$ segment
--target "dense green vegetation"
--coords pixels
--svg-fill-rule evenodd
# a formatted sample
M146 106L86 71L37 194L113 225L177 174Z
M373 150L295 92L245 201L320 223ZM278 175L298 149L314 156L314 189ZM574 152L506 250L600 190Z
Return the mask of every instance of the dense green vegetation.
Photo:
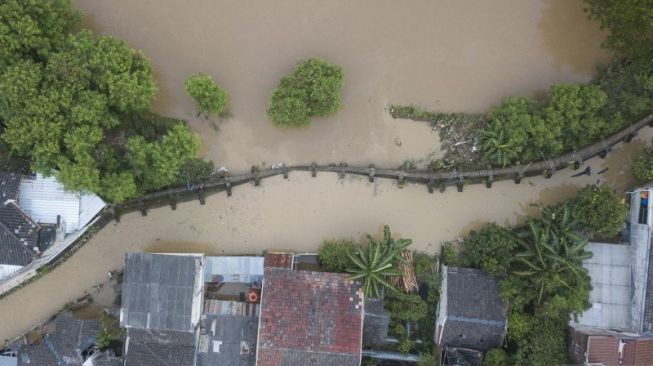
M649 145L641 150L636 157L633 164L632 171L633 176L640 182L648 182L653 181L653 145Z
M590 6L587 10L591 18L599 21L602 29L607 29L609 33L604 43L606 48L634 59L651 58L652 54L653 34L653 2L649 0L584 0Z
M87 30L71 33L81 17L66 0L48 1L10 1L0 3L0 120L3 126L2 139L6 145L5 155L29 161L32 170L48 175L55 175L68 190L93 192L112 202L119 202L145 192L181 182L184 178L178 174L183 166L194 165L199 148L199 140L182 122L162 118L148 112L150 102L157 91L149 61L143 54L128 47L124 42L109 36L97 36Z
M310 124L312 117L323 117L335 113L341 106L341 98L340 94L343 78L343 72L341 67L320 59L312 58L301 62L293 72L283 77L276 89L272 92L267 113L270 119L278 125L289 127L301 127Z
M97 336L96 344L99 349L103 351L111 347L112 343L119 341L122 331L119 326L118 320L104 312L103 312L100 318L100 322L101 328L99 333Z
M577 196L557 206L539 207L540 219L530 219L524 227L507 228L491 224L476 232L472 232L463 242L463 248L459 256L452 250L448 260L464 266L479 268L501 279L501 296L510 303L507 344L504 350L507 356L497 350L487 353L485 363L489 365L545 365L566 363L567 325L569 320L589 308L590 276L582 266L582 261L592 256L586 249L588 236L610 237L618 234L625 221L627 212L625 204L609 186L588 186L579 192Z
M209 114L214 114L219 115L224 112L227 105L227 92L216 83L210 75L203 73L199 73L190 76L185 83L185 88L186 92L195 102L200 113Z
M581 230L595 237L609 238L617 235L624 228L624 218L628 211L628 206L624 199L617 196L615 192L611 187L605 185L603 186L589 186L580 191L575 199L572 200L572 214L579 224Z
M319 248L318 257L321 266L328 272L346 272L347 268L351 266L351 261L348 254L354 252L357 244L354 240L348 239L339 239L337 240L325 240Z

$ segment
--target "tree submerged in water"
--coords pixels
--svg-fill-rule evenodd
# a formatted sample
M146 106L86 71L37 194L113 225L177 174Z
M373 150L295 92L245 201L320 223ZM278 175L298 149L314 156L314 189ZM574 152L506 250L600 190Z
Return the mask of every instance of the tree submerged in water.
M272 92L267 112L270 119L278 125L289 127L302 127L311 123L311 117L323 117L335 113L341 106L341 98L340 94L343 78L343 72L341 67L317 58L312 58L299 63L296 69L290 74L283 77L276 89Z
M185 89L187 93L195 102L200 113L219 115L224 112L227 105L228 96L225 90L216 83L211 76L205 73L199 73L190 76L185 83Z

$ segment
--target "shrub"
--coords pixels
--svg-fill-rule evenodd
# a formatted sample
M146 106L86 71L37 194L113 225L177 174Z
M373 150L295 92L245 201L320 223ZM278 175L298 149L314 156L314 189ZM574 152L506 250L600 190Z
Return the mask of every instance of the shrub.
M433 257L425 253L421 252L414 252L413 257L413 261L415 270L415 274L419 277L428 274L433 271L434 259Z
M310 124L311 117L319 116L323 117L335 113L341 106L340 92L343 78L342 68L321 59L312 58L299 63L296 69L290 74L283 77L276 89L272 92L267 112L270 119L276 124L289 127L301 127Z
M100 318L101 329L97 337L96 343L100 350L104 350L110 347L111 343L119 339L122 333L122 332L118 325L117 319L111 316L104 312Z
M502 349L498 348L494 348L487 351L484 357L483 362L483 366L505 366L508 362L508 356L506 352Z
M638 180L644 182L648 182L653 180L653 146L648 146L641 150L635 159L633 163L632 172L633 176Z
M477 231L472 231L463 243L462 258L462 262L465 266L469 266L482 269L485 272L492 275L501 275L507 273L513 258L512 253L518 244L518 240L511 230L492 223Z
M423 353L422 355L421 353L419 360L416 365L419 366L436 366L440 364L436 361L438 361L436 356L430 353Z
M356 246L356 241L349 239L340 239L336 240L327 240L323 242L318 251L318 259L322 267L329 272L346 272L347 268L351 266L351 261L347 253L354 250Z
M451 266L460 266L461 262L460 258L455 246L453 242L447 242L442 244L442 260L444 265Z
M215 82L210 75L203 73L199 73L190 76L185 83L185 88L186 92L195 102L199 111L202 113L210 114L211 113L220 115L225 110L228 97L226 91Z
M410 353L414 347L416 342L412 340L407 338L404 338L399 342L398 349L400 353L406 355Z
M592 235L604 237L610 237L618 234L623 228L628 211L628 207L624 199L617 196L612 188L606 185L600 186L587 186L578 193L577 197L572 200L572 215L578 222L582 230Z
M423 318L427 315L427 306L426 302L422 300L420 296L416 294L408 294L396 291L386 294L386 300L385 308L389 311L393 321L406 322L416 322Z

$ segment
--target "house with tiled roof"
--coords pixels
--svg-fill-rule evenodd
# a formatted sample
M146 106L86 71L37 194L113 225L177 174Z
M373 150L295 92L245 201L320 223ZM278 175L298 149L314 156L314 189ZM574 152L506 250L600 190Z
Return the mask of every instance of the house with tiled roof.
M96 339L102 327L97 319L89 320L76 319L71 312L65 312L56 316L53 322L52 329L44 336L40 343L21 346L18 352L17 366L55 366L122 365L122 359L103 352L96 352L95 347Z
M575 363L589 365L619 366L653 365L653 340L650 336L640 335L633 333L615 331L577 326L571 334L570 348L569 352L572 360Z
M437 318L435 340L437 348L442 354L443 364L459 364L450 360L467 357L470 364L475 364L475 360L481 361L483 352L491 348L497 348L503 345L507 329L507 318L508 304L500 298L500 294L498 280L478 269L442 266L442 286Z
M287 268L271 267L265 268L258 334L257 366L281 366L292 365L321 366L358 366L361 362L364 304L360 283L352 280L345 274L295 270ZM266 260L266 263L279 263Z
M0 281L12 275L41 255L48 248L54 243L57 236L61 239L66 235L81 229L91 221L106 204L95 195L66 192L61 184L52 177L44 177L40 175L26 176L10 172L0 172Z

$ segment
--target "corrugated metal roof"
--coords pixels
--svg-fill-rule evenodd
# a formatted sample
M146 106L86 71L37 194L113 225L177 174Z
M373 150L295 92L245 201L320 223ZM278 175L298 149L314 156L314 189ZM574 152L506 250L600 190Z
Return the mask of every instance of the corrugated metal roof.
M25 178L20 181L19 206L35 221L39 223L56 224L58 214L64 220L66 233L74 232L88 223L105 205L105 204L98 196L65 191L64 186L53 177L47 177L37 174L36 178Z
M196 278L201 278L202 265L201 257L195 256L169 255L142 253L127 253L122 286L123 290L120 322L122 327L167 331L192 332L195 328L193 316L195 308L201 307L201 297L197 299L196 292L202 292L197 287Z
M242 283L262 282L264 267L264 257L234 256L220 256L218 257L206 257L204 276L204 282L244 282Z
M602 328L625 330L631 330L631 280L630 247L626 245L599 243L588 243L587 250L593 253L593 257L583 262L583 266L588 270L591 277L592 290L590 294L590 300L592 307L583 313L577 324Z

